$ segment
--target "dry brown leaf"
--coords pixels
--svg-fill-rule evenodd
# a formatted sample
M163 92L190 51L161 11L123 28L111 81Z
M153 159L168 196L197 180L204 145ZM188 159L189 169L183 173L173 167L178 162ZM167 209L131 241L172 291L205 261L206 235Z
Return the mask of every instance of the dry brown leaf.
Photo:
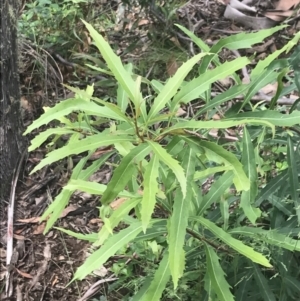
M178 65L176 59L173 57L171 57L167 63L167 72L169 76L173 76L176 72L178 69Z
M185 115L186 113L187 112L180 107L177 111L175 115L175 116L179 117Z
M288 17L292 16L293 12L292 10L287 10L289 11L267 11L263 14L268 18L278 22L285 20Z
M24 219L20 219L16 220L19 222L26 223L39 223L40 221L40 217L30 217L32 218Z
M138 22L138 26L146 25L150 23L150 21L146 19L143 19Z
M100 218L94 218L90 220L89 219L89 224L93 224L91 225L97 224L95 225L100 224L104 223L103 222Z
M277 10L281 10L286 11L292 8L292 7L297 5L300 4L300 0L279 0L275 6L275 7Z
M25 272L20 271L22 270L16 269L19 274L25 278L32 279L33 277L33 276Z
M77 208L78 210L78 207L74 205L69 205L71 206L66 207L61 214L60 217L61 218L65 217L69 213L76 210Z
M53 280L51 284L52 287L56 285L55 284L60 280L58 280L58 276L56 275L55 275Z
M115 210L127 200L129 198L120 198L116 200L111 203L110 206L113 210Z
M277 82L273 84L269 84L262 88L263 89L259 90L265 94L275 93L277 90L278 83Z
M43 224L39 224L35 229L33 232L34 235L42 234L44 231L46 224L47 223L41 223Z
M13 239L20 240L25 240L25 237L23 235L19 235L14 233L13 237L15 238ZM21 230L20 234L24 229L19 229ZM17 232L17 231L18 230L14 231Z

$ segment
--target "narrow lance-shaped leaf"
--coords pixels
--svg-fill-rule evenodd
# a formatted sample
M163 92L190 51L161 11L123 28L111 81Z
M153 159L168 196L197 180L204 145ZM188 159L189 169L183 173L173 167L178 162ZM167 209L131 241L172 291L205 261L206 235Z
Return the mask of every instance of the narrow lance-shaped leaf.
M261 43L266 37L270 36L274 33L286 27L288 25L282 25L280 26L275 27L268 29L261 30L258 32L253 32L249 33L243 32L238 34L232 35L221 40L211 48L211 52L216 53L220 51L223 47L225 47L230 50L239 49L251 48L253 44Z
M118 106L121 110L124 114L125 113L128 106L129 101L128 100L128 95L124 89L123 89L122 85L118 84L117 95L117 102ZM132 64L127 64L129 65L124 66L125 70L130 74L132 73Z
M186 186L187 184L186 179L183 168L180 165L178 161L173 158L172 157L164 148L157 143L152 141L147 141L147 142L151 147L155 154L159 157L160 161L164 163L172 170L176 177L180 185L182 192L184 198L186 195Z
M264 87L270 83L274 81L275 81L278 76L278 75L277 71L269 70L267 69L250 83L250 86L248 91L244 98L243 102L241 103L240 110L249 102L254 95Z
M226 117L225 121L226 120L242 120L246 121L248 119L260 121L261 120L266 121L276 126L292 126L296 124L299 124L300 116L300 111L294 111L290 114L283 114L277 111L274 111L267 110L263 111L251 112L240 113L232 116Z
M143 301L159 301L166 286L170 278L169 260L168 256L169 257L167 252L166 251L160 263L158 268L155 273L154 277L149 288L148 289L146 293L140 300Z
M210 47L192 32L180 25L176 24L176 26L184 32L202 51L203 52L210 52ZM202 69L205 71L208 67L210 61L212 60L215 65L218 66L222 65L218 56L213 54L204 58L203 62L200 65L201 69ZM240 78L236 74L232 74L233 77L236 82L240 84L241 82Z
M169 234L169 256L170 268L175 289L177 287L178 281L181 276L182 276L185 264L184 257L185 257L183 248L186 234L186 228L188 224L188 216L190 209L190 204L192 200L192 183L195 170L195 164L196 158L195 154L191 148L187 147L182 153L183 161L183 166L186 171L188 184L186 197L183 197L178 188L175 192L175 197L173 207L173 211L172 215L170 219Z
M268 281L262 273L259 267L255 264L253 264L254 274L255 279L257 284L259 288L260 294L262 297L264 301L275 301L277 300L268 283Z
M49 153L46 158L43 159L31 172L31 174L35 172L45 166L52 163L71 155L78 154L92 149L96 149L103 146L108 146L117 142L132 141L132 137L124 135L120 136L116 136L110 135L106 133L100 133L74 142L70 142L66 145Z
M103 58L114 75L119 84L121 85L135 106L136 110L140 107L142 98L141 92L136 99L135 88L135 83L132 77L130 72L125 69L121 61L120 57L115 54L106 40L89 24L83 20L82 20L89 32L101 54ZM146 120L146 116L144 114L142 119ZM144 113L143 109L141 112Z
M116 210L115 209L109 218L109 222L111 229L115 228L130 211L132 209L138 205L141 201L141 199L140 198L136 198L134 199L129 199L125 200ZM97 240L94 244L94 246L101 246L109 236L110 232L107 227L103 226L98 234Z
M248 292L252 286L252 281L253 274L251 270L243 277L238 286L238 288L235 294L236 300L246 300L247 295L248 297Z
M232 183L232 182L234 175L232 171L229 171L220 176L217 181L212 184L210 188L208 193L204 196L202 201L198 212L197 215L202 215L206 209L214 203L219 201L223 193L229 188Z
M214 97L210 102L205 105L198 111L197 110L196 116L198 116L218 106L219 106L227 101L235 98L236 96L241 95L246 92L250 85L248 84L244 84L246 85L237 85L232 87L220 94Z
M86 168L81 170L80 174L79 174L78 178L84 180L88 180L95 172L101 168L101 167L114 152L115 151L113 151L102 155L99 159L96 160L90 165ZM91 151L91 154L95 153L93 152L95 151ZM74 177L71 177L71 179L74 179Z
M136 167L134 164L135 161L137 163L144 159L144 157L148 155L151 150L151 148L145 143L141 144L130 151L121 161L119 165L115 170L111 179L107 186L107 188L103 194L101 200L101 204L105 204L109 203L117 197L119 193L125 188L126 184L130 181L132 173L133 173Z
M240 49L251 48L253 44L259 43L261 42L267 37L271 35L275 32L285 27L277 27L270 29L262 30L258 32L246 33L245 32L234 35L230 35L230 36L223 39L220 39L216 44L211 47L210 52L216 54L220 52L222 48L225 48L233 50L234 49ZM204 58L202 63L203 67L208 68L210 62L212 58L208 56Z
M258 188L257 187L257 182L258 178L256 168L255 154L253 145L248 131L246 127L244 127L243 140L243 145L242 162L245 172L247 176L250 181L250 189L247 191L243 191L242 193L240 206L242 207L245 214L248 218L252 224L255 224L256 220L260 215L260 208L254 208L253 204L254 204L257 193Z
M52 128L45 130L45 131L38 134L35 138L31 140L31 144L29 148L28 149L29 152L34 150L44 143L51 135L61 135L72 134L76 131L71 130L73 129L61 128Z
M260 228L248 227L239 227L231 230L228 232L232 235L236 234L237 235L242 235L247 236L260 241L262 240L268 243L283 249L286 249L292 251L300 251L300 244L298 240L292 238L287 235L282 233L278 233L278 231L274 230L265 230Z
M64 188L70 191L80 190L87 193L97 195L103 195L103 194L107 189L107 185L95 182L92 182L79 179L71 179ZM130 198L140 198L140 195L138 194L131 193L125 190L121 190L118 195L119 197Z
M215 82L230 75L236 71L242 68L246 65L250 63L248 58L242 57L244 58L238 58L231 62L226 62L220 66L216 67L215 69L209 70L198 77L192 80L183 87L180 91L174 98L172 102L172 106L171 110L173 111L176 105L180 102L187 103L197 98L204 92L209 89L211 83Z
M107 240L102 247L90 255L86 260L83 265L78 268L72 280L72 282L77 279L81 280L85 278L88 274L92 273L96 269L100 267L112 256L120 249L125 245L134 239L142 230L142 226L140 222L138 222L131 225L127 228L114 235L107 239Z
M226 280L224 276L225 274L219 262L219 259L217 255L213 249L205 243L204 245L206 253L207 272L208 272L210 278L212 283L212 289L214 290L218 297L220 301L234 301L234 297L231 292L230 290L230 286Z
M229 152L220 146L212 142L204 141L203 140L198 143L205 149L206 153L206 156L210 159L215 160L219 160L219 164L220 163L230 164L232 167L232 172L233 170L235 176L233 180L234 183L238 191L243 190L247 190L250 188L250 184L249 180L244 172L242 165L235 156L235 155Z
M94 233L84 234L76 232L62 228L58 227L53 227L58 230L59 230L64 233L65 233L70 236L74 237L80 240L90 241L88 242L93 243L97 240L98 234L99 233Z
M157 183L159 164L158 155L154 154L151 159L148 165L146 166L145 171L143 185L144 188L142 202L141 207L141 218L144 232L145 232L151 218L156 202L156 195L158 191L158 183Z
M177 92L178 89L186 76L197 62L204 56L208 54L204 53L201 53L197 55L196 55L186 62L178 69L173 77L171 77L161 91L155 99L150 111L148 115L148 121L149 121L154 118L165 105Z
M282 53L286 51L292 46L292 47L297 44L300 38L300 32L297 32L294 37L280 49L276 51L275 51L269 55L264 59L260 60L259 61L254 68L251 73L251 78L253 78L258 75L262 73L262 71L266 68Z
M49 206L43 214L41 218L41 221L45 220L48 217L47 223L43 234L47 233L60 216L64 208L66 207L73 192L64 188L63 188L60 193L56 196L54 200ZM90 156L93 152L93 150L90 150L89 154L81 159L76 165L73 170L71 176L71 180L80 178L82 175L81 173Z
M288 171L291 190L291 195L294 202L296 212L298 220L298 224L300 224L300 206L299 189L300 185L299 184L298 174L298 170L296 162L296 156L294 148L294 145L292 140L291 137L288 137L287 154Z
M109 108L95 104L97 103L84 101L83 99L77 98L72 98L60 102L53 107L48 109L36 120L29 126L24 133L25 135L31 132L35 129L39 127L48 123L53 120L60 120L61 117L69 114L75 111L83 111L88 115L92 115L119 120L127 120L127 117L123 114L117 114Z
M256 118L249 119L245 118L244 120L229 120L229 117L227 121L227 119L218 121L213 120L209 121L198 121L194 120L181 122L176 123L175 125L170 127L163 130L162 134L171 133L177 134L176 133L182 134L185 133L179 130L186 129L203 129L220 128L218 129L228 128L243 124L264 125L271 127L274 131L274 127L272 123L266 120L260 119L254 119Z
M261 254L257 252L252 248L244 244L240 241L234 238L229 234L217 226L212 222L202 217L198 216L196 217L190 217L190 220L197 222L201 224L211 232L219 239L221 240L230 247L251 260L256 263L258 263L262 265L267 267L271 267L271 265L266 257Z
M271 180L270 181L261 191L258 197L255 202L255 206L259 206L264 200L269 198L272 195L281 187L285 184L288 178L288 170L285 170Z

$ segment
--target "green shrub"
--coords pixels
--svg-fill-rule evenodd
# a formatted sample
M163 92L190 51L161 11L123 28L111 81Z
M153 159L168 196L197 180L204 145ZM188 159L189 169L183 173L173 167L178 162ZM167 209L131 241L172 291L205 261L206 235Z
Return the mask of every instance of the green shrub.
M277 59L280 54L290 49L299 39L300 33L284 47L258 63L251 73L249 83L243 84L237 72L250 63L250 59L242 57L221 64L218 54L222 48L233 49L248 48L279 30L284 26L253 33L238 34L221 40L211 48L185 29L179 26L202 51L183 64L165 84L154 80L150 82L132 73L130 65L124 66L101 35L96 32L90 24L84 22L103 58L118 83L115 100L102 100L93 96L93 86L89 86L84 90L68 87L77 94L49 109L26 130L25 135L53 120L59 120L60 126L40 132L31 142L30 152L51 138L53 143L63 135L70 136L67 144L51 151L34 169L32 173L47 165L73 155L81 153L85 155L74 168L69 181L43 215L43 219L48 218L45 233L53 226L75 190L101 196L100 218L105 222L99 233L82 234L63 229L59 230L78 238L88 240L98 247L75 273L73 280L82 279L104 264L115 254L132 254L137 251L150 270L156 269L151 276L143 276L143 284L131 300L158 300L177 296L181 300L187 300L182 296L194 295L197 300L276 300L275 295L284 300L299 297L299 272L295 269L297 260L291 253L300 250L300 245L295 237L300 219L298 182L299 160L299 148L292 131L299 124L300 112L295 110L289 114L275 110L277 100L290 91L294 84L285 88L280 84L290 70L290 62L286 59ZM253 106L250 100L262 87L278 81L278 90L268 109L263 103ZM89 177L104 165L113 160L113 175L107 185L89 181ZM235 128L238 142L224 144L208 135L210 129L219 129L221 136L223 129ZM243 100L232 107L221 120L205 120L209 116L238 95L244 95ZM212 83L230 76L236 83L230 88L211 99ZM181 105L188 105L201 99L204 105L191 117L182 118L176 115ZM277 174L272 180L265 167L263 150L271 152L275 157L268 163ZM132 273L121 261L111 269L122 276L123 286L125 277L132 277ZM286 164L277 169L275 163L279 156L275 149L279 145L287 155ZM98 148L103 148L103 155L88 165L88 159ZM192 69L198 69L198 76L187 82L183 81ZM118 198L123 198L123 203L114 211L109 205ZM267 212L261 207L266 200L275 206ZM204 188L205 180L214 177L206 192ZM147 258L145 250L151 250L153 257ZM279 187L289 187L284 191L278 192ZM170 286L171 278L175 291ZM104 71L93 66L93 70ZM135 215L128 214L134 210Z

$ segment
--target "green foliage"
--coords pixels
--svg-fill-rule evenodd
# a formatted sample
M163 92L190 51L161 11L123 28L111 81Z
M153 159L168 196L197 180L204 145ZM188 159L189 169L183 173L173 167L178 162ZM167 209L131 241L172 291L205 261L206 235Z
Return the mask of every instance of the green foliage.
M191 33L180 27L204 51L186 61L166 83L155 81L150 82L133 74L131 65L124 66L105 40L90 24L84 22L94 42L118 84L115 97L104 101L93 96L94 89L91 85L84 90L68 87L76 93L75 97L64 101L49 109L26 130L25 135L53 120L60 121L56 131L46 130L33 139L29 150L35 149L52 138L53 143L63 135L69 135L67 144L53 150L35 167L34 172L47 165L76 154L83 153L83 157L73 169L70 180L43 215L43 219L48 218L46 232L53 226L75 190L79 190L101 196L100 216L105 224L99 233L84 235L61 229L72 236L92 242L98 247L76 272L72 281L84 278L105 263L116 254L139 254L143 261L139 264L152 272L144 278L143 285L138 284L138 290L132 288L125 300L133 293L132 300L187 299L190 292L200 300L271 300L280 295L281 300L295 300L299 299L297 259L291 253L299 250L297 236L299 217L299 146L298 142L300 113L296 110L288 114L275 109L278 98L289 92L281 87L269 108L263 104L251 105L251 97L266 85L282 80L291 69L291 63L286 59L277 60L278 55L294 46L300 38L299 34L282 49L270 55L252 71L249 84L242 84L237 72L251 62L243 57L230 62L221 63L217 53L224 47L235 49L249 47L284 27L283 26L259 32L237 35L221 40L211 49ZM208 120L202 115L220 110L225 102L242 93L244 100L225 113L225 118L218 121ZM106 185L89 181L89 177L106 163L111 162L113 157L113 173L110 182ZM209 130L218 128L221 136L224 129L235 128L238 139L235 143L222 143L209 136ZM230 75L235 79L235 85L212 99L210 91L213 83ZM188 118L180 118L176 114L181 105L189 104L200 99L203 105L195 115ZM126 272L121 261L112 270L123 275L118 284L124 286L130 277L134 265L128 266ZM88 159L99 148L106 150L102 156L91 164L87 164ZM123 198L122 206L113 211L109 206L118 198ZM189 82L184 81L191 70L199 74ZM213 180L208 192L204 189L206 180L213 175ZM286 162L280 170L276 168L277 164L283 157ZM274 205L266 212L263 207L266 203ZM214 65L215 69L207 70L210 64ZM128 215L133 209L136 215Z
M37 43L37 45L42 45L46 47L56 47L59 45L73 44L70 38L70 32L74 33L73 40L75 40L78 33L76 35L76 23L86 14L85 11L88 11L88 7L93 2L90 0L30 0L32 1L27 1L24 9L25 11L21 16L19 23L19 31L28 38Z

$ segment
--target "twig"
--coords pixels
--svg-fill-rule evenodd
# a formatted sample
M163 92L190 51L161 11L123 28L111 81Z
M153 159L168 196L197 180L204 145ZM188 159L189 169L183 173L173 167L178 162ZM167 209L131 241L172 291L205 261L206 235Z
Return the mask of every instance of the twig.
M7 232L7 246L6 253L7 251L6 261L6 265L7 269L6 274L6 290L5 288L6 297L11 297L13 291L10 287L11 263L13 251L13 227L14 219L13 221L14 214L14 210L15 198L16 188L22 164L24 160L27 150L24 150L18 162L13 174L11 189L9 201L8 205L8 209Z
M95 293L98 289L100 285L107 282L111 282L119 279L117 278L109 278L105 279L102 279L93 284L86 292L87 293L83 294L85 295L76 301L84 301L88 300L91 296L95 294Z

